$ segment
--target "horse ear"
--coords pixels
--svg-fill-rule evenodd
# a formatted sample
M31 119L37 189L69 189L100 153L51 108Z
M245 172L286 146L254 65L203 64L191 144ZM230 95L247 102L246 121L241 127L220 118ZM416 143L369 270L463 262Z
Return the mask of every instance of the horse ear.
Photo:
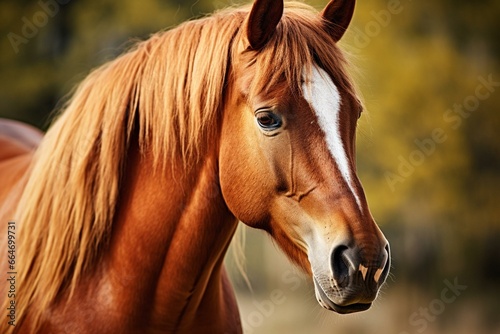
M268 41L275 31L277 26L283 14L284 2L283 0L256 0L247 19L246 28L247 37L251 48L257 50L263 47Z
M352 18L354 11L355 4L355 0L331 0L324 9L321 13L321 15L325 21L325 28L330 34L335 41L339 41L344 34Z

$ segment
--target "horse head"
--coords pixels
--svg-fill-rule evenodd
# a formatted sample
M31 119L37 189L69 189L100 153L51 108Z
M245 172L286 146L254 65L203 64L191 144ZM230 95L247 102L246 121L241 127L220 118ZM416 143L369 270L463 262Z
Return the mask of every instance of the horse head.
M390 264L389 244L375 222L369 210L362 186L356 174L355 149L355 130L362 108L345 71L345 61L337 45L348 26L354 11L354 0L332 0L318 16L300 10L300 4L291 5L295 10L287 10L282 1L257 0L245 20L243 28L235 38L238 46L232 57L220 142L219 169L222 193L229 208L236 217L249 226L267 231L290 258L312 277L318 302L325 308L340 313L349 313L368 309L388 275Z

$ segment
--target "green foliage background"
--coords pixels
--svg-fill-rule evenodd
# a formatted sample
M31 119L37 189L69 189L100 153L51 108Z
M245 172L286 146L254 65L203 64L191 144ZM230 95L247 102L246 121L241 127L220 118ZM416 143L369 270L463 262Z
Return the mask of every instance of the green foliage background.
M400 0L397 13L388 11L396 0L359 1L351 28L340 44L351 54L353 70L366 104L366 111L360 121L358 136L358 168L373 214L392 243L393 273L381 299L373 309L360 315L341 317L320 310L314 301L311 284L303 281L299 289L290 289L282 273L295 272L263 234L248 230L246 250L248 269L254 292L250 293L235 273L234 278L247 332L272 333L283 330L289 333L317 332L394 333L496 333L500 332L500 285L500 208L498 192L500 187L500 89L499 85L466 117L459 117L460 124L446 121L455 105L471 101L482 78L500 82L500 2L493 0L471 1L459 0L424 1ZM47 10L40 4L51 1L3 0L0 5L0 117L16 119L47 129L52 109L57 107L59 100L93 68L118 55L135 39L145 39L152 33L228 5L226 1L134 0L113 1L109 0L67 1L22 44L13 46L11 33L22 36L27 21L42 23L40 13ZM452 281L456 277L468 289L423 329L410 321L411 315L438 298L445 279ZM274 305L270 315L259 309L259 304L268 300L272 290L277 288L284 293L287 302ZM431 141L434 129L440 129L444 141ZM403 173L402 161L412 161L418 161ZM306 1L320 9L327 3L323 1ZM428 144L426 152L416 142Z

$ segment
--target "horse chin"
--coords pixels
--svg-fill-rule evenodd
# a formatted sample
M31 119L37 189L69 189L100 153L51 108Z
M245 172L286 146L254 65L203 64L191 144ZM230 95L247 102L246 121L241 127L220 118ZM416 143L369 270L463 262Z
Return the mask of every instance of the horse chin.
M316 297L320 305L324 308L328 310L333 311L340 314L346 314L364 311L367 310L371 307L372 303L355 303L344 305L340 305L336 303L330 298L327 295L321 286L314 277L314 284Z

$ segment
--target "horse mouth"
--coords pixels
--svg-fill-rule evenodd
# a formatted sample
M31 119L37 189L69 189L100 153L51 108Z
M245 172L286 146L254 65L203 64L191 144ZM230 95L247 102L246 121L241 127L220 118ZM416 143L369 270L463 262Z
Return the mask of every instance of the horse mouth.
M340 305L332 301L326 294L321 286L314 277L314 283L316 295L318 301L321 306L326 309L341 314L346 314L364 311L369 309L373 303L354 303L346 305Z

